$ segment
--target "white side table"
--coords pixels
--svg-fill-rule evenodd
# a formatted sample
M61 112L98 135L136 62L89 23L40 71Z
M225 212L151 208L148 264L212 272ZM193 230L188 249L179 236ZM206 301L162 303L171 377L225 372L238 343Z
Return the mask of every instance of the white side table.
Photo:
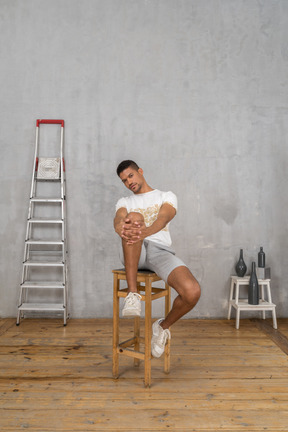
M228 320L230 320L232 307L236 310L236 329L239 329L240 313L242 311L262 311L262 318L265 319L265 311L272 311L273 324L273 328L277 330L276 309L276 305L272 303L271 293L270 286L270 279L258 279L259 286L260 292L260 299L258 305L252 305L248 304L248 299L239 298L239 290L241 286L249 286L249 282L250 276L242 277L235 276L231 276L231 283L229 300L228 309ZM265 295L265 287L266 289L266 298Z

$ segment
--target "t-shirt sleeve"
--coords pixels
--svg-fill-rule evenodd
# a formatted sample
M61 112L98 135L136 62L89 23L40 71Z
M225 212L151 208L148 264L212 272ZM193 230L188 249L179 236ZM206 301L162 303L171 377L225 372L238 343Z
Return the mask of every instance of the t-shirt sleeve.
M116 206L115 212L116 212L121 208L126 208L127 210L127 205L126 200L123 196L123 198L121 198L117 201Z
M165 192L163 196L163 204L166 203L171 205L177 212L178 208L177 198L176 196L173 192L169 191L167 192Z

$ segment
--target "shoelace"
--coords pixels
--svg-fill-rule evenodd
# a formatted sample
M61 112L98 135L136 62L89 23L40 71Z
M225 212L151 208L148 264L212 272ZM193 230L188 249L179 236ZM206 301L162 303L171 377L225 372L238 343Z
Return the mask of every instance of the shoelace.
M132 305L134 303L135 299L135 297L139 299L141 299L141 295L137 293L131 293L127 296L126 301L129 304L127 305Z
M168 331L167 333L164 329L160 334L157 341L159 345L164 346L166 345L166 342L169 336Z

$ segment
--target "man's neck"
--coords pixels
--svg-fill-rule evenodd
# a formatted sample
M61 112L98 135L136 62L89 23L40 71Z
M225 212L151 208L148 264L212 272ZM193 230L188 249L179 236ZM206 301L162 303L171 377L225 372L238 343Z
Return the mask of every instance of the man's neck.
M141 189L136 193L135 194L135 195L147 193L152 191L155 189L151 188L148 184L144 184L146 185L143 185Z

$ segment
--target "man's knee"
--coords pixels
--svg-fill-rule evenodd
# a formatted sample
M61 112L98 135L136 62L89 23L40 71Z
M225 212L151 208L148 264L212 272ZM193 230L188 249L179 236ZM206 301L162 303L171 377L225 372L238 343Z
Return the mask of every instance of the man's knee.
M137 222L144 222L144 218L142 214L137 212L130 212L127 216L127 217L132 223Z
M201 290L200 286L198 282L186 266L179 266L173 270L170 274L168 278L168 284L175 288L178 293L184 302L192 308L196 305L199 299L201 294Z
M193 278L193 279L185 281L185 286L183 291L182 292L182 298L185 302L187 304L193 307L196 305L200 298L201 294L201 288L199 284L195 278Z

